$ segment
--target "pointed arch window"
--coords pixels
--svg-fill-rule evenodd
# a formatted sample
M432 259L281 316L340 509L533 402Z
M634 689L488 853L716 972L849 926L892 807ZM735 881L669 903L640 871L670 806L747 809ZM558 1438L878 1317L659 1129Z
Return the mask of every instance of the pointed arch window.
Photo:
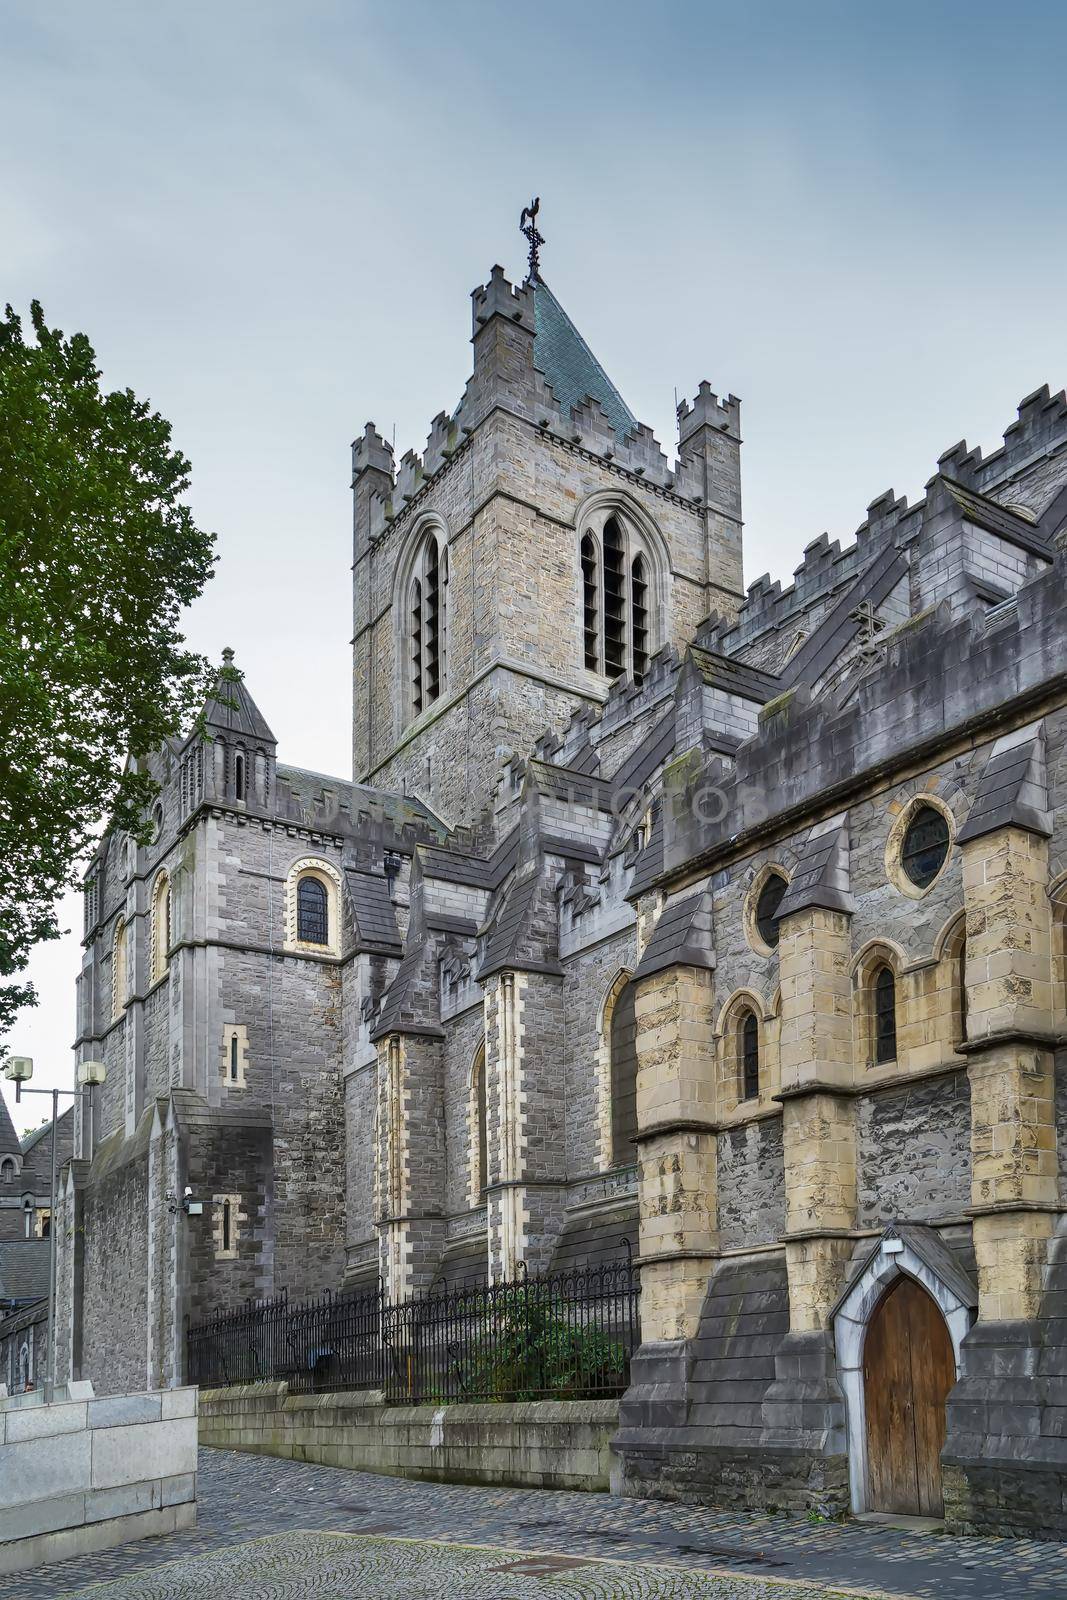
M425 536L417 553L409 583L407 601L407 643L411 714L416 717L441 697L446 682L446 603L448 576L448 548L433 530Z
M610 1050L611 1128L612 1158L614 1166L628 1165L636 1159L634 1141L637 1134L637 1116L636 1093L638 1064L636 1038L635 992L632 982L626 981L618 992L612 1007L609 1029Z
M651 556L635 526L621 513L610 512L598 528L584 532L580 542L583 628L583 661L586 668L613 679L627 674L640 684L648 669L650 657L656 647L656 618L654 612Z
M897 1055L896 991L895 973L887 964L881 964L875 972L872 985L873 1057L875 1064L883 1064L894 1061Z
M597 671L599 666L599 612L600 582L596 543L591 534L585 534L581 542L581 558L583 589L583 633L584 663L588 670Z
M118 1020L124 1012L128 998L127 957L127 926L125 920L120 918L116 926L113 943L112 984L112 1020Z
M760 1037L759 1022L754 1010L748 1009L742 1016L739 1033L741 1077L741 1099L746 1100L758 1099L760 1091Z
M246 799L246 758L243 752L236 752L234 758L234 795L237 800L242 801Z
M167 973L169 962L169 953L172 941L172 892L169 877L166 871L160 871L153 887L151 907L150 948L150 964L151 982L156 982Z
M486 1061L484 1042L477 1050L471 1073L471 1115L470 1122L472 1146L471 1153L471 1203L478 1206L484 1198L488 1180L488 1159Z

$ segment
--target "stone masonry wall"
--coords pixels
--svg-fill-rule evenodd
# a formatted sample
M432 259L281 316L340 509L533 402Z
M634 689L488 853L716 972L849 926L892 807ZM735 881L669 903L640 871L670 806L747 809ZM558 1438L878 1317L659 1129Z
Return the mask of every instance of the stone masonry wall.
M385 1407L375 1391L291 1396L285 1383L204 1391L200 1397L200 1441L205 1445L412 1478L525 1487L607 1491L613 1464L610 1441L618 1421L619 1405L614 1400L400 1407Z

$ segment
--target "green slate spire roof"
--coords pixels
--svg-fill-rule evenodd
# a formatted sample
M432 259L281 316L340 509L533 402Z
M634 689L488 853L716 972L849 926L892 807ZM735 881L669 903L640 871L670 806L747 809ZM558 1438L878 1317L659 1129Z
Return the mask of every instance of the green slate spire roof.
M534 354L535 363L551 385L564 415L568 415L589 396L599 402L619 439L637 429L637 420L573 323L552 292L542 280L538 279L533 283L535 310L535 331Z

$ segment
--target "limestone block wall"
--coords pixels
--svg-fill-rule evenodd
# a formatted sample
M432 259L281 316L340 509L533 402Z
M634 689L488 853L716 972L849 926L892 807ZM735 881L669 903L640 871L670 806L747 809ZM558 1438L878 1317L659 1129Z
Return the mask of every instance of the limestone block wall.
M103 1172L85 1192L81 1220L84 1259L82 1276L81 1325L82 1374L93 1381L99 1394L119 1394L139 1390L148 1378L148 1265L149 1163L146 1130L139 1149L125 1150L123 1164Z
M0 1574L19 1572L38 1565L193 1526L196 1519L197 1391L189 1388L95 1399L89 1384L75 1384L68 1397L45 1406L37 1393L0 1402Z
M375 1391L292 1396L282 1383L206 1391L200 1394L200 1440L205 1445L412 1478L528 1487L607 1491L614 1463L609 1443L618 1423L619 1405L614 1400L400 1407L387 1407Z

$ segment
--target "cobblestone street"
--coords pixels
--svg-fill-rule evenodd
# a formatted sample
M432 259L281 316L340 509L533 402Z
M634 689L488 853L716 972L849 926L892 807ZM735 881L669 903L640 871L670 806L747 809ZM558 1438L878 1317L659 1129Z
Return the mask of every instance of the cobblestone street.
M661 1597L665 1600L811 1600L828 1595L919 1597L923 1600L1060 1600L1067 1594L1067 1549L1057 1544L989 1539L955 1539L934 1533L857 1523L842 1525L717 1512L703 1508L590 1495L421 1483L206 1449L201 1454L199 1525L194 1531L139 1543L0 1580L0 1600L58 1600L62 1596L112 1600L224 1600L243 1595L348 1600L525 1600Z

